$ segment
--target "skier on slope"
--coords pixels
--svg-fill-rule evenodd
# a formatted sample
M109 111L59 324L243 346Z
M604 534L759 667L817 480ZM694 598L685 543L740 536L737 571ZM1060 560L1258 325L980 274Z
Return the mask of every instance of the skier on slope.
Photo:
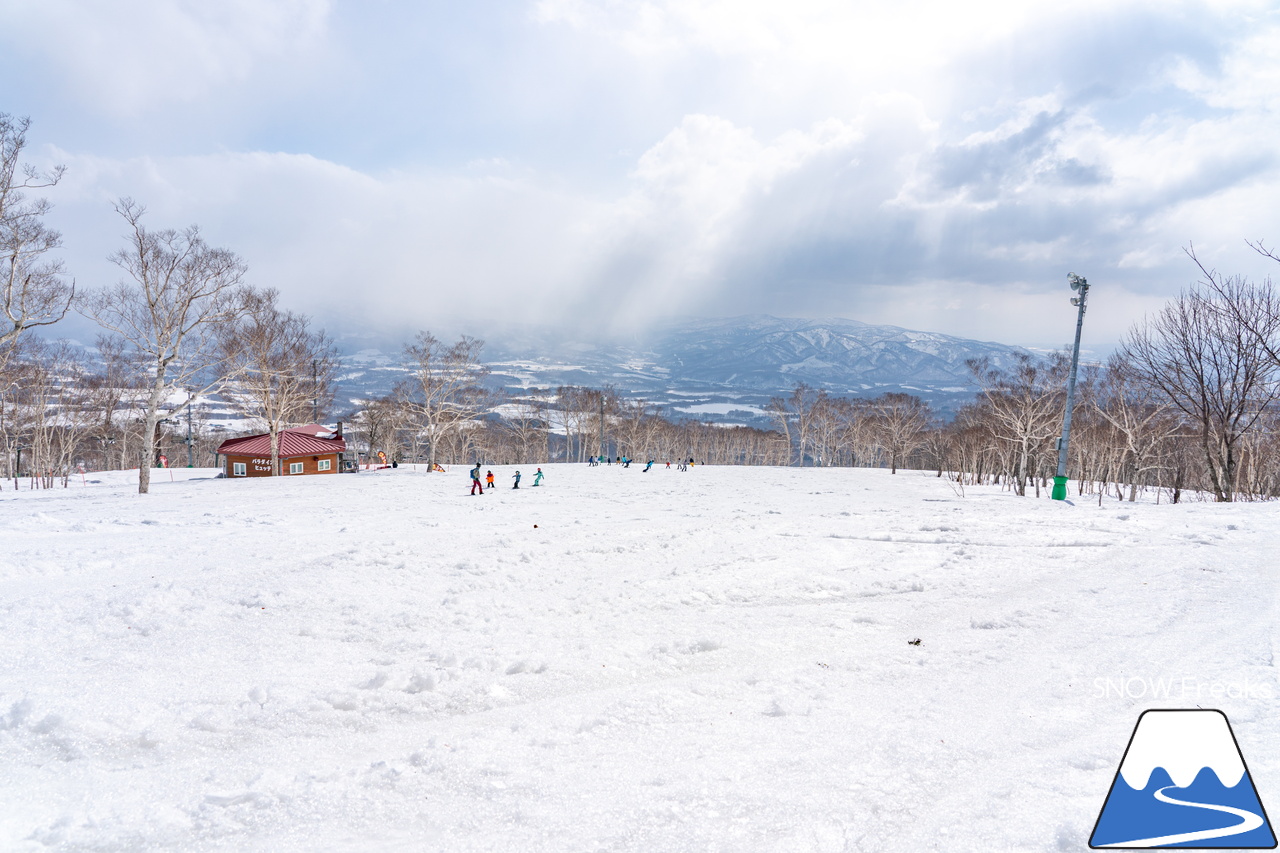
M475 495L478 489L482 496L484 492L480 477L480 465L478 461L474 468L470 472L472 482L471 495Z
M533 486L536 487L540 485L544 475L541 468L538 468L534 476Z
M490 489L495 488L495 477L492 471L488 470L486 477L486 483Z
M514 482L513 489L518 489L521 477L521 473L517 470L513 476Z
M651 469L654 464L654 460L650 459L642 471L644 473Z

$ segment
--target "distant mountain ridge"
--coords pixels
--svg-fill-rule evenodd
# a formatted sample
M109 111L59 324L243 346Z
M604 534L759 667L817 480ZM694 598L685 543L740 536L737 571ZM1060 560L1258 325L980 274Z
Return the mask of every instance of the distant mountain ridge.
M973 358L989 358L995 366L1012 363L1016 353L1028 352L1011 346L846 319L817 320L789 319L757 315L720 320L701 321L672 328L657 344L655 349L682 367L681 373L689 379L754 388L788 388L799 380L837 393L860 392L879 385L927 384L971 385L971 376L965 362Z
M921 395L943 411L952 411L976 392L966 361L986 358L996 367L1012 365L1020 355L1033 354L1024 348L847 319L812 320L751 315L739 317L691 321L654 330L627 343L591 343L568 339L560 333L534 330L487 341L484 353L494 384L512 390L563 385L612 386L627 396L642 397L667 409L669 415L735 422L765 422L763 408L770 397L788 394L800 381L838 395L873 396L890 390ZM406 372L397 352L368 347L343 356L342 397L367 398L386 393Z

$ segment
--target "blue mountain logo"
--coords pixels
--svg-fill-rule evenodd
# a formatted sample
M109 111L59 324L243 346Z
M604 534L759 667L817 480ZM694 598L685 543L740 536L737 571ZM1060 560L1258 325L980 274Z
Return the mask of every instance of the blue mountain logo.
M1090 848L1273 849L1278 844L1225 714L1217 710L1188 709L1184 710L1147 710L1140 715L1089 842Z

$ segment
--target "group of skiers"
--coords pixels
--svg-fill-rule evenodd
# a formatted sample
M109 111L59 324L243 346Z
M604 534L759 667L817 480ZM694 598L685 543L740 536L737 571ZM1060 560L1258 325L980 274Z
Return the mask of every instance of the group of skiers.
M481 466L478 462L469 472L471 480L471 495L483 494L485 486L492 490L496 487L495 476L491 469L487 471L482 480L481 473ZM588 466L599 466L602 461L607 461L610 465L614 464L614 457L593 456L588 459ZM678 464L678 470L685 471L694 464L694 459L691 457L687 459L682 458ZM540 486L545 476L540 466L534 476L533 486ZM512 489L519 489L522 476L518 469L512 476L513 484ZM632 460L624 456L619 456L616 461L625 468L629 466ZM656 464L656 459L650 458L641 473L647 472ZM672 465L671 461L666 461L666 468L670 469Z
M598 466L604 462L611 465L615 462L614 457L595 456L590 456L588 462L589 467ZM689 467L694 466L694 459L691 457L686 460L682 458L678 464L678 469L682 471L687 471ZM625 468L629 467L632 460L625 456L619 456L616 461ZM657 460L650 458L641 473L646 472L652 468ZM672 465L671 461L666 461L666 468L670 469Z
M482 466L478 463L469 471L472 483L470 495L483 494L485 485L492 489L496 488L495 477L492 471L488 470L482 483L480 472ZM540 486L545 475L539 466L534 476L533 486ZM521 472L517 470L513 476L513 489L518 489L522 478Z
M598 466L603 463L612 465L616 463L628 468L632 460L625 456L621 455L615 458L614 457L594 456L589 457L588 462L589 467Z

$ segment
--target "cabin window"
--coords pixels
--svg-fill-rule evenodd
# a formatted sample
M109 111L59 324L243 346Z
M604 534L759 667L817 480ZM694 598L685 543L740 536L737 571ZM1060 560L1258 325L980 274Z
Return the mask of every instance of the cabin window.
M243 462L235 462L232 464L233 470L233 476L247 476L247 464Z
M295 462L289 464L289 474L303 474L304 463L300 462Z
M331 460L327 459L319 460L317 467L318 471L329 471L331 468Z

